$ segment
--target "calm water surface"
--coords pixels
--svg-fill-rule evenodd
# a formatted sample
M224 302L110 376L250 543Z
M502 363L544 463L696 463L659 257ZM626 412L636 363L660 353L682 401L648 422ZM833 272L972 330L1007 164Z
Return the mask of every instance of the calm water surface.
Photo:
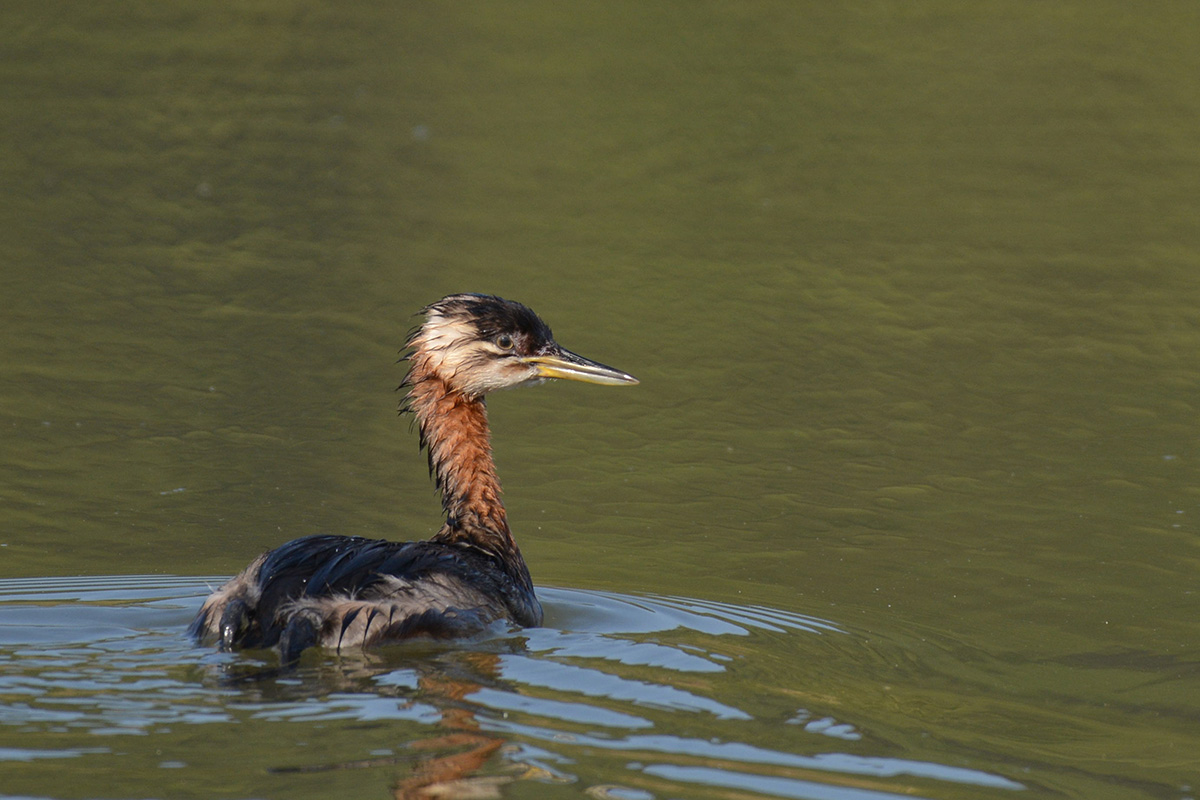
M418 797L428 785L458 796L887 798L1193 798L1200 788L1200 667L1197 398L1200 375L1200 13L1188 6L1136 9L1115 3L700 4L462 5L92 3L63 14L20 0L0 10L0 287L0 797ZM547 626L447 646L420 644L351 657L311 654L293 676L251 681L269 654L224 655L191 646L182 632L208 588L278 542L319 531L413 539L435 531L439 509L408 422L396 418L399 349L421 305L454 291L498 292L539 309L565 346L641 377L634 390L554 385L496 396L489 405L510 516L548 610Z

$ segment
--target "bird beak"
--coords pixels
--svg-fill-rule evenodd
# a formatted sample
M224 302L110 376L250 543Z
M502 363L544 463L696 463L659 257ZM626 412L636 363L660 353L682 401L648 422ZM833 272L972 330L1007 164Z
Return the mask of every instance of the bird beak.
M521 362L536 366L538 378L566 379L605 385L631 385L639 383L638 379L624 372L577 355L560 347L556 347L551 353L523 358Z

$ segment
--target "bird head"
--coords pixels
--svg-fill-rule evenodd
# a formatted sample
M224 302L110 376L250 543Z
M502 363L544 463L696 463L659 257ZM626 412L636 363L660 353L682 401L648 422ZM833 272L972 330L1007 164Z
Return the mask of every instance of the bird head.
M474 294L456 294L444 298L424 308L424 321L409 339L411 368L408 381L430 377L440 379L452 390L472 398L479 398L491 391L555 379L563 379L610 385L629 385L639 383L633 376L570 352L555 342L550 327L525 305L493 296Z

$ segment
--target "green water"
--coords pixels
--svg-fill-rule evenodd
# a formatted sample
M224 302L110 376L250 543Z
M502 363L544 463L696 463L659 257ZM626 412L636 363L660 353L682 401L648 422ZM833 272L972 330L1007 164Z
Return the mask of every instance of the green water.
M639 376L633 390L557 385L498 395L489 404L509 514L538 585L584 592L643 593L820 618L844 632L831 639L782 630L713 641L685 623L680 632L628 633L635 644L707 651L722 669L662 682L743 712L748 720L647 711L653 733L686 743L664 767L642 739L617 749L586 738L632 701L578 679L598 718L546 726L549 738L484 713L507 743L482 774L542 763L501 790L512 796L730 796L727 792L859 800L869 791L937 797L1033 797L1192 798L1200 771L1197 388L1200 374L1200 10L1188 5L953 3L308 4L94 3L61 8L17 0L0 12L0 579L230 575L264 548L316 531L414 539L436 530L439 508L407 421L396 419L399 350L420 306L453 291L497 292L538 309L566 347ZM409 767L399 761L316 781L270 766L371 759L362 726L384 727L396 751L432 727L420 713L390 723L337 704L380 690L369 678L330 679L319 662L286 699L350 720L321 729L321 756L309 756L282 701L213 688L198 654L173 637L200 599L184 591L170 615L103 622L146 632L119 659L83 637L43 648L35 634L4 639L4 625L73 626L80 601L33 594L17 604L50 604L49 618L0 617L0 793L45 797L313 797L348 789L386 798ZM937 765L995 777L996 784L841 775L803 761L764 768L711 742ZM126 680L143 669L171 676L187 713L158 724L130 708L139 736L105 736L125 712L79 687ZM37 710L75 690L105 723L58 729ZM537 754L555 732L581 738L558 776ZM807 733L804 714L850 726L856 740ZM653 681L635 657L618 656L625 682ZM71 758L4 758L29 742ZM533 672L507 662L507 677L529 687ZM444 708L414 682L409 701ZM195 703L220 717L209 725L188 716ZM224 760L238 747L251 756L231 771Z

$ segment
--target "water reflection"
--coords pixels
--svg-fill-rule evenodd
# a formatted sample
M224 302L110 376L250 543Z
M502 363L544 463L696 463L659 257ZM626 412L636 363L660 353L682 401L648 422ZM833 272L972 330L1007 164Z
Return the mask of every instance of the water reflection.
M419 675L414 685L405 674L401 679L385 682L393 687L419 691L431 700L426 703L404 702L407 708L436 709L436 719L432 724L437 734L409 741L406 746L412 755L407 757L384 756L351 761L272 768L273 773L315 773L335 770L385 767L411 761L407 775L397 782L393 792L396 800L436 796L486 798L499 796L499 787L514 780L512 775L476 775L506 742L503 737L482 730L474 711L465 698L481 689L479 684L466 677L451 675L429 662L429 668L414 668ZM473 665L472 671L482 676L495 676L495 656L490 654L464 654L464 659ZM347 669L343 673L343 684L350 684L372 671ZM360 720L375 718L368 712L353 715ZM311 687L319 692L325 685L324 681ZM273 710L264 706L263 711L272 716ZM297 719L286 714L276 719ZM293 686L303 681L290 681Z
M23 747L0 748L0 760L23 767L18 777L53 785L53 768L37 766L70 757L130 775L122 784L157 792L165 768L199 787L217 781L215 754L239 747L251 771L242 788L248 795L285 780L300 795L351 775L384 776L394 797L493 796L513 780L578 784L595 797L648 797L734 788L768 795L843 799L922 796L942 785L1006 791L1023 787L1010 779L970 769L884 755L852 725L823 712L791 708L785 720L797 735L781 739L774 721L756 719L751 696L732 691L724 680L732 668L764 655L756 636L783 636L852 641L856 634L826 620L771 609L662 597L557 589L540 590L549 615L545 628L495 634L465 643L409 643L338 658L313 651L290 674L230 684L229 677L272 668L270 654L226 654L192 646L182 632L209 587L195 578L133 576L0 582L0 735L20 735Z

